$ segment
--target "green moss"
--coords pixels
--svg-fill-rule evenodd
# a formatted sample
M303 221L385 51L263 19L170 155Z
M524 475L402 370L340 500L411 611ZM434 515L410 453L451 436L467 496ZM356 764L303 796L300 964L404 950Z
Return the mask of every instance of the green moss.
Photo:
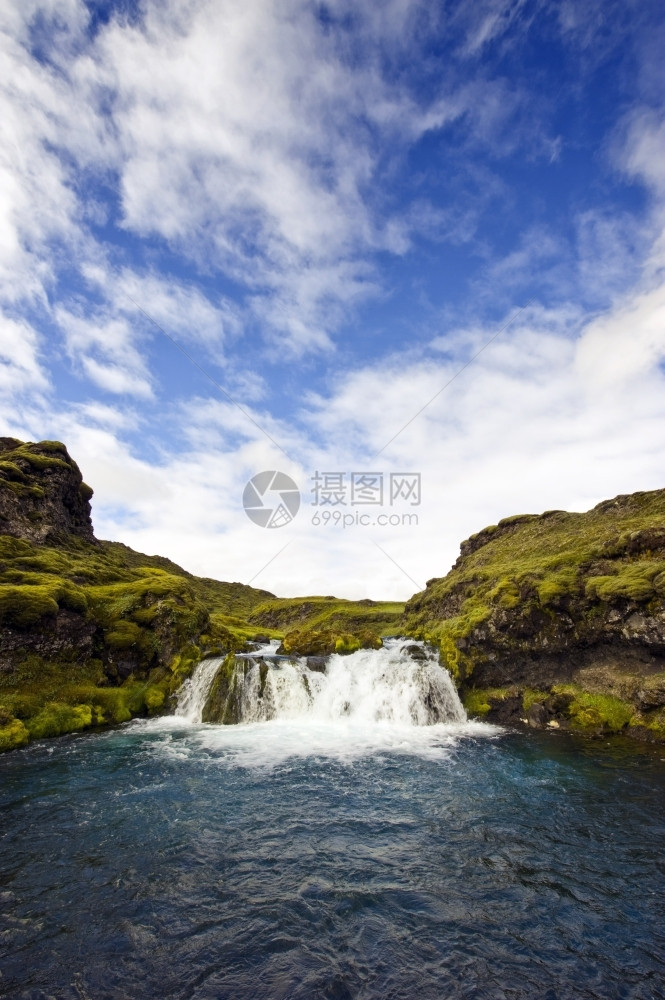
M90 705L70 705L60 702L48 702L37 715L26 721L26 728L31 739L36 739L61 735L91 727L93 720L93 712Z
M551 690L555 694L562 694L572 696L568 711L572 728L601 730L611 732L618 732L629 725L635 714L635 710L632 704L611 695L601 694L592 694L573 684L554 685Z
M166 696L164 689L156 685L149 685L144 694L144 701L147 709L152 713L160 709L164 704Z
M40 450L52 454L61 454L66 456L68 453L65 444L56 440L44 440L39 442L36 446Z
M663 561L641 560L637 562L621 565L615 574L591 577L587 580L585 590L587 597L609 602L613 601L619 598L627 598L640 603L649 601L654 595L654 580L659 578L663 570Z
M483 716L490 712L491 706L485 691L472 689L465 692L463 699L463 705L469 716Z
M650 713L644 718L639 721L647 729L665 742L665 709L660 709Z
M15 481L25 483L28 478L21 468L13 462L4 460L0 460L0 477L6 480Z
M70 463L56 456L55 452L51 452L45 455L33 450L30 445L23 445L10 453L13 459L20 459L25 461L32 467L40 470L48 468L71 468Z
M207 700L202 712L202 721L223 724L236 724L240 718L240 708L237 695L237 666L234 653L229 653L224 660L216 674Z
M488 593L488 600L500 607L507 608L512 608L517 606L520 602L520 590L514 580L503 576L492 589Z
M361 629L356 632L339 632L331 628L324 629L301 628L287 632L283 639L281 648L285 653L302 656L324 656L336 653L343 655L347 655L363 648L379 648L383 645L381 638L368 629Z
M40 499L45 496L45 492L43 488L35 484L25 483L7 479L0 477L0 485L22 498L31 498Z
M0 725L0 753L17 748L26 744L29 739L29 735L28 731L22 722L18 719L13 718Z
M55 615L58 610L58 604L54 597L52 589L42 586L22 586L0 585L0 622L5 625L20 628L26 628L33 625L41 619L49 615Z
M468 637L489 618L491 611L489 605L479 598L472 589L471 595L463 602L460 614L435 624L431 631L417 629L411 633L417 638L421 638L438 645L442 661L458 683L472 674L473 662L464 651Z
M304 598L274 599L262 602L250 612L249 621L256 626L283 633L299 628L305 628L323 631L333 631L339 634L346 632L356 634L364 628L378 635L394 634L400 631L399 622L405 606L399 603L366 600L353 602L333 597L308 597Z
M533 704L544 702L549 696L549 692L533 689L527 689L523 692L522 699L523 710L526 712L531 708Z
M492 688L480 689L472 688L467 690L463 693L462 702L469 716L483 716L488 714L493 706L493 702L501 702L511 694L511 688Z
M572 596L578 589L578 575L575 569L571 567L561 571L553 573L537 585L537 594L539 603L545 607L557 603L563 599Z
M527 514L519 514L506 517L500 520L498 526L500 528L531 522L537 519L539 515Z
M144 632L140 627L133 622L121 619L116 622L113 628L106 632L105 639L107 646L115 650L129 649L131 647L139 644Z
M347 655L357 651L361 648L361 642L359 638L350 634L346 633L335 639L335 653L343 655Z

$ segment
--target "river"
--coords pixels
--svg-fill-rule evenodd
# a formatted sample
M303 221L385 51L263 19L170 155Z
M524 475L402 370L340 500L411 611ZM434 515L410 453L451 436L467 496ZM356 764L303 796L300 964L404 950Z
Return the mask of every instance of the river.
M336 658L302 689L307 667L274 662L258 706L251 668L244 679L248 720L233 726L204 725L196 720L214 672L209 664L199 667L199 692L182 693L179 716L133 722L114 730L45 741L0 757L2 836L0 852L0 996L41 1000L302 998L419 1000L449 998L662 998L665 979L665 752L619 740L596 740L559 733L513 732L467 721L448 678L429 660L407 664L399 643L387 650Z

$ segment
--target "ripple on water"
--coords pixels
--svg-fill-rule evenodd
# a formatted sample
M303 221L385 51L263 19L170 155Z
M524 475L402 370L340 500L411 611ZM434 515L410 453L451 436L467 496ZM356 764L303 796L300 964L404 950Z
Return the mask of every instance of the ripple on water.
M549 734L513 734L482 727L429 727L426 733L385 726L369 733L348 723L336 732L281 721L245 727L190 726L160 720L129 725L120 730L33 746L0 759L3 816L0 991L9 997L106 998L405 998L657 997L665 980L664 886L665 766L652 752Z

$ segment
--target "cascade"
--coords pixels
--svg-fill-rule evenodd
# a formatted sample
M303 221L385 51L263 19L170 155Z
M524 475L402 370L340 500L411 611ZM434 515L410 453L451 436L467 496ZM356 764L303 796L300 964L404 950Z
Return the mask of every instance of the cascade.
M324 670L318 657L315 669L310 669L307 657L293 658L276 656L276 641L249 653L237 655L233 684L233 717L224 721L252 723L281 719L309 719L328 723L344 719L370 725L381 722L417 726L466 722L466 715L449 673L440 666L435 650L407 639L390 639L378 650L361 650L346 656L335 654L326 659ZM199 722L222 659L202 661L181 689L175 714L192 722Z
M202 711L217 672L223 661L222 657L215 657L201 661L195 669L192 675L185 680L178 693L176 707L174 715L193 723L201 722Z

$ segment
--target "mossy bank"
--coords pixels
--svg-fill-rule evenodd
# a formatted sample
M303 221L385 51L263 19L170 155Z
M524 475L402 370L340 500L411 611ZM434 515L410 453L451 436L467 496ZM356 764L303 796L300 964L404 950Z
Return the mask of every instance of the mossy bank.
M54 736L95 726L121 723L135 716L170 712L175 692L202 657L242 650L248 640L263 637L281 638L295 625L324 624L334 641L362 629L395 626L404 605L341 601L334 598L306 598L281 601L269 592L240 584L195 577L166 558L138 553L122 544L95 540L89 503L93 493L62 443L49 441L33 444L2 437L0 449L0 751L22 746L31 739Z
M504 722L522 720L534 726L564 727L602 733L622 731L647 739L665 740L665 489L616 497L583 514L552 510L541 515L517 515L490 526L462 543L460 558L446 577L430 580L426 588L407 603L402 624L405 633L437 643L471 714Z

